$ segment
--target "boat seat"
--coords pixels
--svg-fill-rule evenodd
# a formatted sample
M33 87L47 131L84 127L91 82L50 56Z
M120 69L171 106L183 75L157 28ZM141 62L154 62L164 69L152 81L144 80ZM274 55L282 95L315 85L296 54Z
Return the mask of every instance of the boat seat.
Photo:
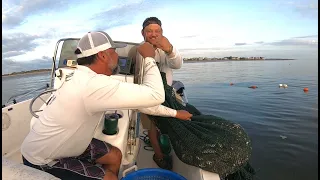
M50 174L40 170L33 168L27 166L13 161L8 159L3 156L2 157L2 179L9 180L19 180L23 179L32 180L60 180L60 179Z

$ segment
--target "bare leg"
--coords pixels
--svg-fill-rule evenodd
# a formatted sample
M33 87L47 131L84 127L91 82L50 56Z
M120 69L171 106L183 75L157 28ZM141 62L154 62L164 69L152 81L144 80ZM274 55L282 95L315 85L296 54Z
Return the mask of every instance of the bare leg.
M104 180L118 180L118 177L110 171L107 171L103 179Z
M155 153L156 158L162 159L164 155L163 154L160 147L158 140L158 133L156 127L154 123L151 123L151 127L149 131L148 129L148 134L150 141L151 144Z
M107 172L105 178L108 174L108 176L112 176L107 173L111 171L117 178L119 171L120 167L122 158L122 154L120 150L118 148L114 147L112 147L110 151L111 152L109 152L100 158L96 160L96 163L102 164L106 171Z

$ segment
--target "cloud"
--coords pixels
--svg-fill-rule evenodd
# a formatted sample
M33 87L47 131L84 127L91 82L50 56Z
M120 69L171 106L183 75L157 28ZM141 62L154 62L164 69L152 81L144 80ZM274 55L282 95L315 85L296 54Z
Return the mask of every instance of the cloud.
M226 50L229 48L183 48L178 50L180 51L178 52L184 52L199 51L211 51L222 50Z
M300 14L304 17L313 18L318 19L318 1L314 0L303 0L299 1L295 1L287 2L287 5L292 7L294 11Z
M140 32L142 22L146 17L153 16L159 17L163 22L164 34L170 41L175 46L183 53L219 53L223 52L227 54L232 51L239 53L253 49L289 49L302 47L313 49L318 43L317 39L318 35L303 36L307 31L311 34L318 34L315 30L311 29L316 22L312 24L310 21L297 16L297 23L292 23L285 18L281 21L284 26L300 30L286 33L284 28L275 23L266 28L257 22L257 26L263 28L258 33L250 32L245 29L234 31L234 28L228 28L230 23L228 18L224 19L211 21L210 16L206 14L196 13L196 16L191 13L195 5L187 2L181 3L177 3L174 1L137 0L113 1L88 1L80 0L75 3L75 0L3 0L3 22L4 32L2 42L3 51L2 56L8 66L19 68L18 61L29 61L33 59L41 60L46 59L43 55L51 55L57 41L62 38L71 37L81 37L84 33L94 30L105 30L115 40L129 41L134 42L141 42L143 39ZM302 10L317 11L317 6L312 1L306 0L306 4L301 0L293 0L294 2L282 7L281 13L290 13L290 15L295 15ZM261 12L266 14L266 20L268 20L268 15L274 19L274 15L269 12ZM255 17L261 20L260 16L253 16L252 23L256 24ZM33 61L33 65L27 63L25 66L32 67L37 63ZM291 36L295 38L284 39ZM68 7L72 4L72 8ZM287 11L295 11L295 13ZM283 17L279 15L279 19Z
M268 45L283 46L310 46L317 47L318 45L318 35L314 35L310 36L304 36L298 37L287 39L282 40L268 43L264 43Z
M71 1L67 0L21 0L21 1L13 5L11 1L5 1L6 7L3 8L2 17L2 26L6 28L13 28L16 26L20 25L25 22L26 22L26 18L31 15L38 13L46 12L46 13L58 10L62 8L65 10L68 8L68 4L72 3Z
M36 40L41 37L37 35L32 35L21 33L15 33L11 34L7 34L3 36L2 37L2 58L5 59L9 59L12 57L20 55L25 54L30 51L34 50L39 44L36 41Z
M313 58L317 58L318 54L318 50L315 48L304 48L296 47L278 46L280 47L272 46L259 46L261 47L251 48L240 49L238 48L228 48L220 50L197 51L181 51L181 53L184 58L197 57L225 57L229 56L242 57L255 57L276 58L287 58L300 59Z
M318 35L307 35L309 36L305 36L293 37L296 38L318 38Z
M123 3L101 12L93 16L91 19L92 20L96 21L96 25L95 29L98 30L104 30L130 24L132 24L135 17L134 14L146 12L152 12L153 10L161 8L161 3L159 4L158 2L152 1L143 0L143 1L140 0L135 2Z
M317 11L318 9L318 2L316 1L312 1L314 2L308 2L306 5L304 1L304 3L299 3L295 4L296 8L299 10L304 10L313 11Z
M236 47L237 46L247 45L247 43L235 43Z
M191 56L198 56L202 54L206 54L215 53L223 55L228 55L228 53L232 55L239 54L237 55L258 56L265 56L269 53L274 52L281 50L288 51L296 49L305 49L316 50L318 43L318 35L309 35L305 36L295 37L292 38L269 42L260 41L249 43L234 43L234 45L217 47L209 44L205 47L193 48L187 48L189 47L178 49L184 55ZM261 54L254 55L259 50ZM195 43L190 43L193 44Z
M179 38L186 38L186 39L190 38L194 38L200 36L198 35L185 35L187 36L182 36Z
M317 46L318 44L318 35L309 35L303 36L290 38L277 41L269 42L265 42L261 41L253 43L235 43L236 46L222 47L192 48L187 48L179 49L179 52L185 57L220 57L231 56L248 57L255 56L271 58L300 58L309 57L313 58L317 56L318 52ZM244 44L251 46L240 46Z

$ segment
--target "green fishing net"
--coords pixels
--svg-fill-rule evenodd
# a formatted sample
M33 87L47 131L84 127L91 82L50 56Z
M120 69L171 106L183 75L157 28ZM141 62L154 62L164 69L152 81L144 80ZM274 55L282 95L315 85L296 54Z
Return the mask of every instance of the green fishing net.
M190 121L185 121L174 118L167 117L153 116L149 115L150 119L153 119L156 125L160 130L162 134L167 134L170 138L171 143L174 150L179 159L186 164L198 167L204 170L216 173L223 179L228 180L252 180L255 172L248 162L252 151L251 142L247 134L242 127L238 124L213 115L205 115L190 104L184 106L177 101L172 87L164 83L165 93L165 101L162 105L178 110L186 110L193 115ZM165 73L161 73L163 81L167 83Z

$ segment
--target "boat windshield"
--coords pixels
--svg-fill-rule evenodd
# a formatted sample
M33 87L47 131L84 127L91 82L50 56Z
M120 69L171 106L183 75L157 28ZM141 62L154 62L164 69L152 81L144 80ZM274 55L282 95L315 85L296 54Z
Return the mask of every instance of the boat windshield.
M58 60L58 68L62 68L67 66L67 62L68 60L72 60L76 61L77 59L77 58L74 52L76 50L79 39L73 39L71 40L67 40L63 41L62 48L61 46L60 56Z

